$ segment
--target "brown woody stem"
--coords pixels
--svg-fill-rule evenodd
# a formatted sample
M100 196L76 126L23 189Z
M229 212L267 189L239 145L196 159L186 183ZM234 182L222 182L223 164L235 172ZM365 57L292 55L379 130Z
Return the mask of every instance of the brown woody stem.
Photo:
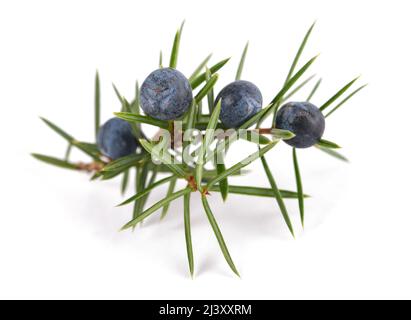
M101 162L97 162L85 163L81 162L77 164L77 169L82 171L91 172L98 172L102 170L105 165L105 164Z

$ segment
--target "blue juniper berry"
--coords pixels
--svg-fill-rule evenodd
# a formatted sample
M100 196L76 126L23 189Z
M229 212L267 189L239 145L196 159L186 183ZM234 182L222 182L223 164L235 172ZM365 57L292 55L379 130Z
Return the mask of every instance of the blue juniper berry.
M237 128L261 110L262 106L262 94L256 85L248 81L239 80L229 84L225 87L222 90L218 95L215 102L216 104L221 98L221 108L220 119L226 128Z
M136 138L134 137L130 123L118 118L112 118L103 125L100 128L97 139L98 148L103 155L113 160L135 153L138 145Z
M277 114L275 124L276 128L288 130L294 133L295 137L284 142L296 148L307 148L312 146L319 142L325 130L325 119L321 111L314 105L308 102L289 102L280 108Z
M170 68L163 68L154 71L146 78L142 85L140 94L141 106L145 113L153 118L161 120L175 120L183 116L190 107L192 103L193 99L192 89L188 80L180 71Z

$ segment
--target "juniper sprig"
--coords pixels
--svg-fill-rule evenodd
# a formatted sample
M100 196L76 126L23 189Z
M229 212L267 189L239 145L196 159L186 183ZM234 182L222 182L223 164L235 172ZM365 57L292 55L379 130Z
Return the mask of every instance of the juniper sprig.
M68 145L65 157L61 159L40 154L31 154L38 160L62 168L92 173L92 180L108 180L122 175L120 193L124 194L131 179L131 170L135 170L135 194L122 202L118 206L133 204L132 217L120 230L133 229L147 218L162 208L161 219L166 216L170 203L183 197L183 217L186 246L190 275L194 275L194 252L192 242L190 211L191 193L200 192L204 212L214 233L223 255L232 271L239 275L208 200L210 193L219 192L225 201L230 194L271 198L276 201L286 225L294 237L294 231L285 200L290 199L298 201L301 222L304 227L304 200L309 196L303 193L302 177L296 149L312 147L345 162L347 158L334 150L340 148L336 143L323 139L326 118L334 113L366 85L360 87L343 97L359 78L350 81L317 108L311 101L320 86L322 79L317 80L306 99L300 102L289 101L303 88L307 86L317 75L305 76L318 56L313 57L300 67L300 59L314 27L314 23L306 33L288 72L283 85L268 105L262 108L262 95L254 83L241 79L249 44L245 45L233 82L229 84L215 97L214 88L219 78L218 73L230 59L224 59L208 68L211 55L206 56L188 78L177 69L180 43L184 22L175 34L168 67L163 66L163 53L160 52L159 68L151 73L141 86L136 81L134 99L127 100L113 83L113 88L120 103L120 111L114 113L115 117L101 126L100 117L100 81L98 71L95 77L94 129L96 142L81 142L47 119L42 118L43 122L66 141ZM281 140L291 145L296 191L280 189L265 157ZM260 158L270 188L233 185L230 180L235 176L246 173L243 168ZM228 168L224 160L231 144L241 140L256 144L257 151ZM146 203L151 192L162 185L168 185L168 191L164 198L148 207ZM91 158L89 163L74 162L70 160L72 148L76 148ZM158 133L149 139L143 131L142 124L158 127ZM272 116L271 127L261 128L263 121ZM178 180L186 181L184 188L176 190ZM204 168L211 163L211 169ZM208 113L205 107L207 101Z

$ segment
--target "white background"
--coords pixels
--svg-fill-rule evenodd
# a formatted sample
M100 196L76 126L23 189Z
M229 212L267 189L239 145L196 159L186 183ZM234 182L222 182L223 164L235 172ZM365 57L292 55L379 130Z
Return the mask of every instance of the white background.
M411 298L411 237L409 132L411 111L409 100L411 63L409 1L166 1L15 1L0 2L0 109L1 164L0 229L0 298L233 298ZM225 205L216 193L210 197L211 204L242 278L235 277L225 263L197 197L193 201L192 216L196 271L195 280L189 279L185 250L181 202L174 202L167 218L160 224L157 213L134 233L117 231L130 217L131 207L113 208L120 200L118 181L89 182L86 175L47 166L30 158L30 151L62 157L67 145L38 119L40 115L49 118L79 139L93 141L93 80L96 67L101 73L103 118L107 119L120 107L110 86L113 81L126 97L132 97L135 79L141 80L157 66L159 49L163 50L167 63L174 32L184 18L186 23L181 46L179 69L188 75L208 53L213 52L213 63L229 56L234 57L221 73L218 89L233 79L241 51L246 41L251 40L243 77L257 83L267 103L281 86L292 59L305 31L314 20L318 22L303 57L305 61L317 53L322 54L311 70L325 79L313 102L320 105L344 84L357 75L362 74L359 84L370 83L368 87L329 119L324 137L339 143L351 161L347 165L313 149L299 152L305 191L313 197L306 202L306 229L301 231L296 203L288 201L297 236L291 239L274 200L231 196ZM290 148L282 144L268 155L269 162L281 187L295 189ZM259 162L255 162L252 175L236 179L235 184L268 185ZM232 149L233 161L255 150L249 144ZM160 200L166 189L157 190L150 201ZM85 159L79 154L73 153L73 160ZM297 99L304 99L308 92L302 92Z

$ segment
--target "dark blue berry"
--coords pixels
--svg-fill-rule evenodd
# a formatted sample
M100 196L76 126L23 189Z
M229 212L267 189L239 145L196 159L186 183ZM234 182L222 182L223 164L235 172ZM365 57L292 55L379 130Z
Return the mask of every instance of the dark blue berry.
M163 68L154 71L146 78L142 85L140 94L141 100L141 106L146 114L156 119L163 120L175 120L183 116L190 107L192 103L193 99L192 89L188 79L180 72L171 68Z
M134 137L130 123L118 118L112 118L103 125L100 128L97 139L97 142L100 152L107 157L114 160L131 154L135 153L138 145L136 138Z
M296 148L307 148L312 146L319 142L325 130L325 119L321 111L314 105L308 102L289 102L280 108L276 117L276 128L288 130L294 133L295 137L284 142Z
M221 108L220 119L226 128L237 128L261 110L262 106L262 95L257 86L248 81L240 80L231 83L222 89L222 90L218 95L215 102L216 104L221 98Z

